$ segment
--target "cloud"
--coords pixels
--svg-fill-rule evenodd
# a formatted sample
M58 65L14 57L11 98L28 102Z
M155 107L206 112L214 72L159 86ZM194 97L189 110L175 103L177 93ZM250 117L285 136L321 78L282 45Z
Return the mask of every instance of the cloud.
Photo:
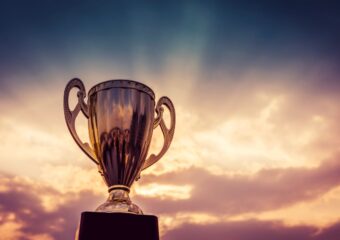
M339 234L340 224L335 224L320 231L317 227L301 225L291 226L284 226L281 222L253 220L241 221L226 221L218 215L230 215L248 212L259 212L274 209L293 204L300 201L305 201L316 198L339 184L340 180L339 172L340 166L336 158L317 167L309 169L303 168L269 169L260 171L254 175L217 175L202 169L194 168L158 175L145 175L141 183L145 186L155 183L164 184L170 183L183 186L187 184L192 185L189 198L162 198L161 196L150 198L138 195L133 196L133 201L141 205L145 212L157 212L161 219L166 220L166 214L185 212L191 213L203 221L194 221L174 222L172 226L167 226L164 233L164 240L175 239L231 239L235 240L298 239L332 240ZM81 212L92 209L104 199L91 191L69 192L61 192L57 189L26 178L0 174L0 232L6 233L11 239L53 239L57 240L73 238ZM197 213L206 212L218 217L208 221L203 220L204 216Z
M134 199L147 209L157 213L167 214L184 211L187 212L203 212L213 214L228 215L230 216L245 213L250 213L267 211L289 206L300 202L314 200L340 184L340 166L339 155L333 159L325 162L319 166L314 168L287 168L265 169L253 175L217 175L199 168L191 168L176 172L172 172L157 176L155 175L147 175L141 178L141 185L154 184L170 184L180 186L191 186L190 191L190 197L185 199L155 198L149 198L145 196L135 196Z
M88 191L82 191L78 193L61 193L53 188L25 178L12 176L0 173L0 234L14 240L19 239L25 240L36 239L50 240L55 239L73 239L80 216L80 212L86 210L102 201L102 197ZM271 199L278 201L279 197L272 193L274 184L282 199L286 201L286 195L290 195L283 189L287 189L291 192L291 182L295 182L293 198L308 198L320 194L330 188L339 179L334 177L340 168L333 160L313 169L278 169L264 170L252 177L236 176L232 177L220 176L212 174L200 169L194 169L190 172L180 172L172 175L168 173L157 177L161 183L169 181L185 182L197 174L201 174L200 181L202 189L193 193L190 202L198 211L207 207L215 211L221 211L215 207L222 207L224 202L238 199L238 206L244 205L246 200L241 197L246 191L254 187L249 196L249 201L254 200L256 190L261 186L273 195L268 194L263 191L257 194L259 199L254 203L258 205L261 199L264 203ZM225 221L219 218L215 218L210 221L185 221L166 229L162 239L166 240L181 239L203 239L262 240L271 239L280 240L334 240L340 235L340 222L334 224L322 229L308 225L285 226L280 221L262 221L256 220L234 221ZM241 183L251 185L247 188L241 185L235 186L228 191L217 191L210 193L207 187L211 182L207 181L208 177L219 187L226 180L230 182L224 186L230 188L234 179L234 184ZM62 201L53 208L48 208L44 202L44 196L52 197L52 201ZM178 212L182 211L183 201L174 201ZM198 202L195 194L201 197L204 191L206 198ZM144 182L153 181L155 176L146 176ZM161 202L156 202L152 208L164 207ZM285 182L290 184L288 187L282 188ZM232 195L239 191L238 197ZM298 179L305 179L307 182L302 182ZM203 220L204 216L196 215ZM251 177L254 184L249 183ZM256 207L263 208L264 204ZM225 195L223 200L221 192ZM192 210L186 205L187 210ZM229 200L225 197L229 194Z
M44 239L73 239L74 237L78 222L82 211L88 210L99 204L103 199L90 191L82 191L78 193L70 193L62 194L51 187L44 186L27 179L0 174L1 185L0 198L0 224L3 228L0 228L1 234L6 234L14 239L20 239L27 240L34 237Z
M223 240L227 239L234 240L288 240L335 240L339 239L340 233L340 221L334 224L321 230L317 227L300 225L296 226L286 226L279 222L275 221L262 221L250 220L248 221L244 221L228 222L212 224L185 224L166 233L163 239L168 240L182 239L191 240L193 239L198 240L214 239L215 240Z

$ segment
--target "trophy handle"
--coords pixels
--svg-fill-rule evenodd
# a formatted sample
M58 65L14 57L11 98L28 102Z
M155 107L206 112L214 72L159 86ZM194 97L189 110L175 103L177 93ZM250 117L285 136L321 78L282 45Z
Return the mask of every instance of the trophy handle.
M73 138L77 144L89 158L99 166L99 162L96 156L94 151L88 143L83 143L80 139L76 131L75 126L75 122L76 118L81 110L86 117L89 118L89 114L88 107L84 101L84 99L86 96L85 88L83 83L79 78L75 78L70 80L66 86L64 92L64 113L66 122L69 130ZM69 94L72 88L76 87L80 90L77 92L78 102L73 111L70 110L69 105Z
M176 118L175 109L172 102L171 101L168 97L161 97L158 101L155 110L157 114L157 116L155 120L154 121L154 126L152 127L156 128L159 125L161 128L164 138L164 142L163 146L161 150L157 155L153 154L151 154L147 160L145 162L142 168L142 170L143 170L149 167L158 161L165 154L169 147L173 138L175 127L176 122ZM168 109L170 113L170 120L171 118L170 128L168 129L165 124L163 117L163 113L164 109L161 105L165 105Z

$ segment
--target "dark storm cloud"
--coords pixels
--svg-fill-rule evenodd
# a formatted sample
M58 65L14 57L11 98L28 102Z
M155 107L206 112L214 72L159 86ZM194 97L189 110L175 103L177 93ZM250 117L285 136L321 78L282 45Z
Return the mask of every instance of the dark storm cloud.
M164 240L186 239L187 240L205 240L209 239L220 240L224 240L228 239L233 240L301 240L338 240L340 235L340 222L322 229L321 230L313 226L306 226L302 225L298 226L284 226L282 223L273 221L239 221L237 222L229 222L223 223L198 225L192 224L184 224L177 228L166 233Z
M19 182L18 178L7 175L0 174L0 178L9 190L0 192L0 201L1 217L0 224L5 223L2 221L6 221L8 215L14 212L16 221L23 222L24 224L20 230L26 234L48 234L57 240L74 239L75 233L81 212L88 210L91 205L95 205L99 203L99 197L90 192L85 191L75 194L62 194L48 187L36 186L29 183ZM42 197L47 195L52 198L52 203L60 201L60 198L67 198L66 202L56 209L52 211L47 211L43 205L41 196ZM24 236L23 240L27 240ZM31 211L28 214L27 210Z
M159 213L192 212L204 212L214 214L223 214L234 215L252 212L259 212L276 209L289 206L299 202L312 200L317 198L340 184L340 165L339 156L330 161L326 162L318 167L309 169L305 168L295 168L273 169L262 170L253 176L247 176L237 175L233 176L215 175L210 173L205 170L197 168L188 169L181 171L168 173L160 176L146 176L142 177L141 184L152 183L156 182L161 184L192 185L193 187L190 199L180 200L160 199L135 196L136 202L140 202L143 207Z

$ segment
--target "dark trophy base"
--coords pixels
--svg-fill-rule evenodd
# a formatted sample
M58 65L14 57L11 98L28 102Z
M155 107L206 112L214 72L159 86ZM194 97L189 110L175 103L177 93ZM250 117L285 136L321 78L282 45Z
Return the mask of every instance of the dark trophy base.
M151 215L140 215L124 213L112 213L90 212L82 212L79 229L79 240L122 240L120 239L129 240L143 239L150 240L159 240L158 223L158 217Z

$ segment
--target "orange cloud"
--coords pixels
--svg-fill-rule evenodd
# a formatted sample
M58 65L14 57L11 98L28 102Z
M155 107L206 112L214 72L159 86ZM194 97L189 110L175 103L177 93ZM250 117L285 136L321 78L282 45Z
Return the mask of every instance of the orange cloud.
M74 238L75 231L78 223L81 211L89 210L89 208L93 208L100 203L102 197L95 194L89 191L84 191L77 193L68 193L64 194L59 192L52 188L45 185L40 185L32 181L28 181L24 179L3 174L0 174L0 182L5 183L7 188L0 192L0 231L2 237L6 236L6 239L14 239L12 240L23 239L31 240L38 239L44 240L57 239L70 239ZM49 197L53 204L58 203L52 210L44 201L44 197Z
M251 220L249 221L244 221L226 222L211 224L185 224L166 233L163 239L165 240L184 239L188 240L201 239L206 239L223 240L227 239L240 240L288 240L337 240L340 235L340 221L323 229L312 226L304 225L290 226L286 226L277 221L261 221Z
M264 169L253 175L217 175L200 168L190 168L185 170L167 173L162 175L147 175L141 180L141 184L146 184L156 182L159 184L174 184L180 186L187 184L192 184L191 197L188 199L180 199L172 200L168 199L150 198L143 196L137 196L134 198L143 203L145 207L158 213L193 212L203 212L220 215L227 215L231 216L243 213L260 212L286 207L300 202L313 200L323 195L340 184L340 165L339 156L336 156L331 160L326 161L318 167L312 168L290 168Z

